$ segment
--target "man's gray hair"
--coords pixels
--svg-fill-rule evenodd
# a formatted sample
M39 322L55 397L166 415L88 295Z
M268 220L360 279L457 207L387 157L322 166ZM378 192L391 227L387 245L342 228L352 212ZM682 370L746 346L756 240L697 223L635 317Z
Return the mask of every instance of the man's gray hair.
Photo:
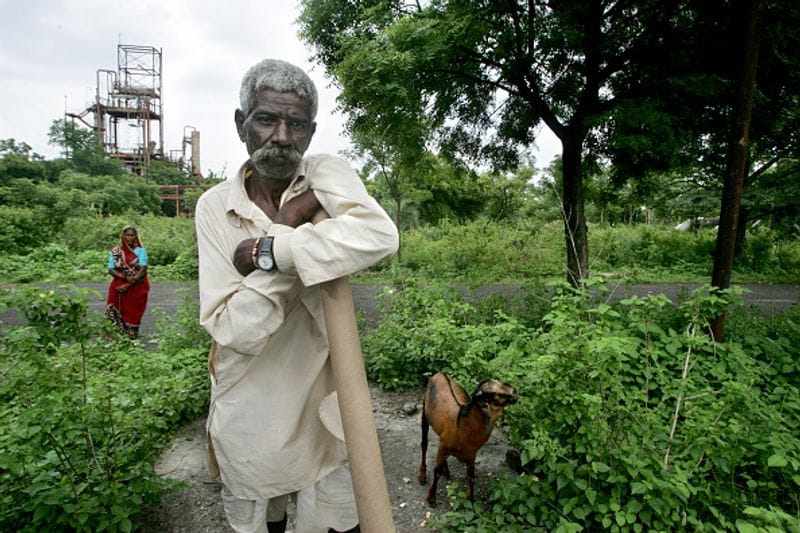
M264 59L249 69L242 81L240 92L240 102L241 108L245 115L249 114L254 104L256 94L263 89L272 89L279 92L293 92L309 102L311 121L315 119L318 106L318 95L315 85L306 72L294 65L284 61L275 59Z

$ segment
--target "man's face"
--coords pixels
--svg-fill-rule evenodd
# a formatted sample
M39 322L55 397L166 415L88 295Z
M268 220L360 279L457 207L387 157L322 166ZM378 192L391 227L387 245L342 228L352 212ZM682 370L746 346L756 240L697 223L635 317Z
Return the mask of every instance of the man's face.
M257 92L254 106L247 116L240 110L236 111L235 119L240 139L245 143L249 155L257 170L262 176L283 181L291 180L314 134L316 125L309 117L310 106L308 102L294 92L279 92L269 89Z

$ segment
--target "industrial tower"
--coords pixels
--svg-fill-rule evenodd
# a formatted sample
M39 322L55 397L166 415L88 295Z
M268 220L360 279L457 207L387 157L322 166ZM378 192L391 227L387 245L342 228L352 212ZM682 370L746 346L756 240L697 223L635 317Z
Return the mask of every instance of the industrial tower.
M120 160L132 172L145 177L151 160L169 160L183 170L187 170L196 178L202 178L199 162L199 132L193 131L189 137L185 135L180 156L165 153L164 141L162 75L162 51L153 47L119 44L117 48L117 70L98 69L95 101L79 114L66 113L70 117L78 119L94 130L106 156ZM89 122L84 117L93 114L93 121ZM187 148L191 153L187 159Z

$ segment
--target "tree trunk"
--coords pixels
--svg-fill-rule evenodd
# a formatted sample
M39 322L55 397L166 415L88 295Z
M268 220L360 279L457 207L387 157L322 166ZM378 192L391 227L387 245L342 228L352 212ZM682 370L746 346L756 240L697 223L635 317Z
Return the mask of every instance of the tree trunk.
M741 198L747 162L747 154L749 143L749 131L761 30L761 23L765 0L751 0L746 15L746 34L742 49L742 68L736 88L736 100L732 115L731 131L728 143L727 165L725 173L719 224L712 276L712 286L719 290L729 288L736 243L737 227L741 203ZM718 341L723 340L725 315L724 312L712 320L711 326L713 338Z
M395 223L398 230L399 237L399 241L398 248L396 255L396 259L398 263L401 261L402 243L401 231L400 230L400 225L402 217L402 198L396 196L395 201L396 206L395 217Z
M582 158L581 153L582 139L578 139L579 135L569 136L563 142L563 191L562 206L565 230L567 265L567 281L574 287L583 286L583 281L588 275L588 247L587 228L585 219L584 198L582 175Z

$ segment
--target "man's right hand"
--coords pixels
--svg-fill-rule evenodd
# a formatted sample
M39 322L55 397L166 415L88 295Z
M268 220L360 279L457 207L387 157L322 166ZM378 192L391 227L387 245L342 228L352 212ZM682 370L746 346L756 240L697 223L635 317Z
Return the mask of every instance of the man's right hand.
M238 272L243 276L246 276L256 269L253 263L253 247L257 239L253 238L249 238L240 242L236 249L234 254L233 263Z
M322 207L312 189L310 189L292 199L281 207L274 218L273 222L296 228L304 223L311 222L313 217Z

